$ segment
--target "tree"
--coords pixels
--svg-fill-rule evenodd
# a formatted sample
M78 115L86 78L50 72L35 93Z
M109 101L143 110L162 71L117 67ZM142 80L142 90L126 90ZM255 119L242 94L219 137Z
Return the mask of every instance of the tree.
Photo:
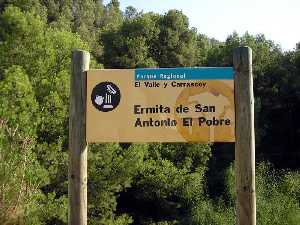
M159 67L194 66L197 60L197 40L196 31L192 29L189 29L189 24L188 19L182 12L175 10L171 10L163 16L160 17L158 24L160 29L159 38L153 42L152 48L154 53L153 57L158 63Z
M122 14L120 8L120 4L118 0L111 0L107 5L105 8L104 13L102 24L103 27L101 28L105 31L114 30L118 29L121 24L122 24L123 20Z
M157 64L151 56L151 48L150 44L153 40L157 38L159 31L156 27L155 19L152 14L144 14L146 15L139 16L130 20L126 20L122 25L119 30L115 30L109 31L103 34L104 52L104 63L106 67L115 68L125 68L148 67L155 67Z
M131 185L126 192L121 192L118 202L119 210L133 216L135 223L140 224L154 224L159 223L174 224L179 223L186 224L191 215L191 209L199 205L201 201L201 193L204 194L204 176L207 166L207 162L211 155L210 146L206 145L180 144L150 144L146 149L143 160L138 169Z
M0 119L0 161L1 159L0 168L0 190L1 194L0 199L1 204L0 211L0 224L23 224L24 220L35 218L36 222L40 222L31 212L28 208L37 208L34 204L38 196L42 196L38 187L46 183L47 181L47 171L40 166L33 151L36 138L28 136L24 136L24 127L16 126L10 126L11 122L11 118L7 119L3 118L1 114ZM21 93L20 84L18 84L18 92ZM17 116L22 117L19 113Z
M35 137L38 124L39 121L38 116L38 104L36 100L34 92L28 77L24 70L19 66L12 66L6 70L3 78L0 82L0 116L1 120L7 121L7 126L16 128L20 134L25 135L29 137ZM33 122L32 118L37 118Z
M205 35L201 34L198 34L197 37L197 61L196 65L199 66L203 66L207 65L208 52L211 47L211 42L209 38Z
M142 14L138 12L137 9L132 6L127 6L129 7L126 7L124 15L125 19L133 19Z
M85 49L92 53L91 68L102 68L95 60L110 68L204 66L232 66L232 49L240 45L249 45L253 50L256 104L256 127L258 156L265 157L271 152L279 155L280 160L274 161L281 165L298 167L299 156L290 157L291 151L296 151L300 143L299 133L300 120L297 115L300 109L299 88L300 56L299 49L285 53L272 41L268 40L262 35L251 35L247 33L240 37L237 33L231 34L224 43L198 33L195 28L190 28L188 19L181 11L171 10L164 15L138 12L134 7L128 7L124 13L120 9L120 1L112 0L105 7L101 0L62 1L58 0L5 0L0 3L0 181L0 223L41 224L67 224L67 171L69 84L71 56L71 51L76 48ZM91 145L89 152L88 206L89 224L117 225L134 224L161 224L233 224L234 219L233 169L225 170L234 157L228 151L219 157L230 145L172 144L118 144L112 144ZM298 224L298 218L294 217L281 207L274 207L277 198L288 204L286 208L297 214L298 179L297 174L281 179L283 191L277 192L269 184L259 184L273 191L262 195L259 204L279 211L278 221ZM269 220L271 214L259 216L261 221ZM271 206L264 198L271 195ZM212 159L212 148L215 152Z
M187 17L178 11L170 11L167 15L161 16L151 13L147 13L128 20L124 21L120 28L103 33L104 53L104 62L105 66L115 68L157 67L191 66L197 63L197 56L198 52L197 47L197 38L195 30L189 29Z
M88 49L87 45L82 42L78 35L61 31L47 27L46 20L41 20L39 16L31 12L22 12L19 8L9 5L1 15L1 25L0 33L1 41L0 48L3 53L0 57L0 67L1 79L0 83L2 95L6 97L1 100L1 117L7 119L9 126L18 127L20 133L35 137L34 138L35 143L31 150L33 155L36 156L34 163L40 164L44 170L49 171L44 176L44 182L39 184L40 194L35 195L34 199L31 203L35 203L49 209L46 214L31 205L30 210L32 222L27 222L30 224L39 224L47 221L56 220L56 224L61 223L66 220L67 209L66 208L66 198L67 188L66 184L67 176L67 139L68 109L69 87L70 53L74 48ZM57 208L59 210L50 210L51 207ZM57 207L58 203L62 206Z

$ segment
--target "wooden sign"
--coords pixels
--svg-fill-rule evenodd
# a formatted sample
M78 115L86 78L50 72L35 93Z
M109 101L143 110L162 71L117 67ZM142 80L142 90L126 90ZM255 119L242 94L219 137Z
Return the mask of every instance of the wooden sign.
M133 142L137 141L146 142L231 142L235 141L236 201L236 225L256 225L255 158L254 100L253 89L252 58L252 50L248 47L234 48L233 57L235 84L233 80L233 68L191 68L157 69L117 70L89 70L90 53L80 50L75 50L72 55L72 73L70 87L69 134L69 168L68 172L69 188L69 225L87 225L87 156L88 142ZM237 123L235 128L235 113Z
M87 74L87 91L86 138L88 143L97 142L200 142L204 143L215 142L235 142L235 118L234 91L233 68L180 68L158 69L117 69L89 70Z

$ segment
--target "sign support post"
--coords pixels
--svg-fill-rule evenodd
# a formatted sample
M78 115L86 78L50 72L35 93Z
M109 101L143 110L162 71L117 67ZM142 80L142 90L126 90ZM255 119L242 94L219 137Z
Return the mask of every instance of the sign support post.
M248 47L240 47L235 49L234 48L233 57L235 84L235 95L236 129L235 156L235 164L236 184L237 200L236 204L237 210L237 225L256 225L256 203L255 180L255 143L254 120L254 101L253 86L252 63L252 50Z
M69 182L68 187L69 205L68 225L87 225L87 150L88 146L86 140L86 72L89 68L90 59L90 55L88 52L80 50L75 50L72 54L72 71L70 81L70 97L69 120L69 165L68 178Z
M157 71L143 70L135 71L131 70L121 71L132 80L131 87L137 94L140 90L151 96L159 90L166 93L167 98L161 100L166 102L159 106L149 100L143 107L140 103L133 104L135 110L134 118L138 117L133 125L132 132L143 129L147 129L147 120L142 123L136 121L141 121L143 111L158 115L163 112L170 117L164 121L156 120L154 126L177 126L178 121L182 122L182 118L172 119L169 94L164 89L168 87L176 94L170 95L179 113L186 113L184 118L192 119L188 112L193 109L187 106L186 92L193 89L192 96L198 96L197 99L208 100L202 96L202 92L209 92L214 93L212 97L216 97L216 93L225 99L223 103L227 106L205 105L198 104L193 107L194 112L216 113L216 108L225 108L233 110L232 117L224 118L214 117L214 121L199 114L198 124L200 131L206 134L207 129L214 123L222 124L220 131L214 130L213 138L218 141L223 140L231 141L235 139L235 160L237 204L237 225L256 225L255 163L254 103L252 67L252 50L248 47L235 48L233 53L234 75L234 100L233 95L232 68L227 68L218 69L214 68L200 69L183 69L176 71L169 69L160 69L160 77L163 72L162 80L154 79ZM69 184L68 188L69 196L69 212L68 225L87 225L87 136L91 138L87 132L86 122L91 123L91 114L100 113L104 121L111 114L102 114L116 108L115 112L122 113L131 119L127 105L121 104L117 109L121 95L118 85L126 91L128 86L128 80L118 80L116 76L109 76L114 73L122 73L118 70L99 71L103 74L111 78L113 82L101 82L95 86L91 86L91 78L99 73L89 71L89 80L87 80L87 73L89 69L90 55L87 51L75 50L72 54L72 72L70 82L69 136L69 169L68 174ZM177 130L169 129L170 135L165 137L173 141L174 135L179 135ZM163 79L166 76L173 76L177 75L171 83ZM182 83L195 87L190 89L176 85ZM133 137L127 136L128 131L123 138L118 137L119 142ZM193 141L186 137L177 136L183 141ZM92 101L87 103L87 95L92 95ZM230 127L232 120L235 125L235 136L234 129ZM194 81L195 77L200 76L200 81ZM152 121L153 114L148 123L150 127ZM209 75L208 80L202 81L204 77ZM220 75L220 80L216 79L216 74ZM183 78L187 78L188 82L182 82ZM185 122L184 126L193 126ZM234 119L234 104L236 115ZM184 112L180 111L185 105ZM198 85L202 88L194 88ZM141 103L144 99L138 99ZM133 99L140 95L136 94ZM113 83L117 82L118 86Z

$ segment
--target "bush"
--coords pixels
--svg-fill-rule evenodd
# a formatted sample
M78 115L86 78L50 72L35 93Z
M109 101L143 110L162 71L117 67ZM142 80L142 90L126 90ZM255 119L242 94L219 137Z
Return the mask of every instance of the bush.
M31 216L27 210L28 206L32 204L34 197L40 194L38 187L45 182L45 177L47 177L47 173L40 166L36 159L35 155L32 150L34 146L34 139L29 137L22 136L16 128L9 127L7 122L3 119L0 119L0 185L0 224L23 224L24 219Z
M257 224L264 225L296 225L300 224L300 209L299 205L300 187L300 176L299 172L293 172L282 170L275 170L269 163L263 162L256 167L256 185L257 207ZM234 173L233 164L227 169L225 182L226 190L226 198L228 198L231 205L234 203L236 198L234 180Z
M258 224L265 225L300 225L300 215L299 198L300 188L299 184L300 182L300 178L299 173L295 172L279 171L274 170L270 165L271 164L263 163L258 166L257 171L257 220Z

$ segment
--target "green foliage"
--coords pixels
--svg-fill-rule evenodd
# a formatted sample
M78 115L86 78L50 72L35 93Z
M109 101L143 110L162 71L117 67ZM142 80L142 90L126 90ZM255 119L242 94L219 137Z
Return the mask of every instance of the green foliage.
M158 64L154 60L151 55L151 48L150 44L158 37L159 30L156 25L155 17L151 14L146 14L144 15L138 16L130 20L126 20L118 30L114 30L112 29L104 34L103 33L104 53L104 62L106 67L126 68L147 67L154 67Z
M212 44L211 45L211 40L209 38L202 34L199 34L197 37L197 57L196 55L197 64L195 65L200 66L204 66L208 64L207 59L208 61L208 53L210 49Z
M198 225L196 224L207 225L231 225L235 224L235 220L233 208L227 207L222 201L216 202L215 203L209 200L203 200L202 202L198 204L195 208L192 209L192 216L190 220L189 224L193 224Z
M198 52L197 47L197 38L196 31L192 29L189 29L188 19L183 13L175 10L170 10L166 15L162 16L151 13L137 15L131 18L126 19L119 29L112 29L108 32L104 33L102 38L104 45L104 63L106 67L126 68L147 67L165 67L188 66L196 65L198 60L197 57Z
M178 168L193 172L202 171L207 165L207 163L211 155L210 145L196 144L151 144L150 147L149 154L152 159L157 160L167 159L174 163Z
M88 173L89 175L89 205L90 223L93 224L130 224L131 218L127 215L115 216L114 212L116 211L118 194L131 186L133 181L133 178L137 173L143 161L144 156L147 152L147 145L132 145L127 149L123 149L117 144L106 144L104 145L92 145L89 154L89 169Z
M124 15L125 19L129 20L132 19L133 19L137 17L143 13L141 12L139 13L133 6L130 6L126 7Z
M5 68L7 68L12 65L19 65L23 67L30 78L34 71L38 71L38 66L39 58L43 57L44 49L44 43L42 37L44 29L44 23L40 19L32 13L23 13L20 9L16 7L8 6L5 10L1 16L1 26L0 37L1 41L0 48L2 53L0 57L1 66L0 71L3 72Z
M68 200L66 196L59 197L54 193L50 193L46 195L39 193L40 194L35 194L26 208L26 212L24 220L25 225L26 224L33 224L35 225L51 223L52 224L66 224L67 222L67 216L66 209L68 206Z
M232 164L226 169L224 178L225 188L225 194L224 199L227 200L228 204L229 205L233 207L235 205L236 201L236 197L235 182L235 176L234 165Z
M132 144L127 148L123 148L116 144L93 145L89 154L89 191L90 189L89 201L90 223L95 224L130 224L133 220L129 216L132 212L123 213L120 217L114 214L117 209L117 197L124 198L129 197L133 201L143 205L144 211L148 207L142 203L149 204L158 204L160 217L165 215L174 214L174 221L184 221L189 216L187 209L198 203L199 198L203 192L203 181L206 165L208 158L203 158L202 162L197 160L200 156L210 155L210 150L209 146L198 145L162 145L156 144L148 145ZM134 215L134 220L138 221L142 224L150 224L152 220L150 215L146 213L145 215ZM180 218L180 211L186 211L184 218ZM181 149L181 153L176 155L174 149ZM130 195L134 189L134 196ZM124 206L130 202L123 202ZM185 159L183 164L180 160ZM160 223L165 223L161 219ZM116 222L120 220L124 222Z
M40 0L3 0L5 1L1 1L0 5L2 5L2 9L9 5L11 5L15 6L19 8L23 11L30 11L36 15L40 16L44 18L45 18L46 13L46 9L44 8Z
M224 43L211 39L189 27L188 19L181 11L171 10L163 15L139 12L133 7L128 7L124 14L120 9L120 1L112 0L105 7L101 1L88 0L72 1L8 0L0 3L0 189L0 224L67 224L67 190L69 79L70 75L71 51L78 48L92 52L91 68L177 67L182 66L232 66L232 50L239 45L249 45L253 50L254 74L255 78L257 141L259 155L268 151L274 151L274 146L281 146L286 151L295 147L299 130L296 118L299 109L300 65L300 48L283 54L278 45L261 35L254 36L247 33L240 37L237 33L231 34ZM234 207L236 195L234 188L234 171L232 165L224 171L219 171L208 164L212 156L211 145L193 144L113 144L90 145L88 157L88 204L89 224L114 225L138 224L145 225L199 225L222 225L235 224ZM263 224L299 224L299 197L299 172L282 171L279 175L269 165L261 164L258 168L257 184L258 202L258 223ZM207 175L213 170L218 175L212 185L221 184L213 188L222 192L217 196L209 196ZM230 161L228 156L223 164L229 165ZM293 132L295 137L285 135Z
M192 29L189 29L189 25L188 18L180 11L175 10L171 10L160 18L158 22L160 29L159 37L157 42L155 42L155 54L154 58L158 63L160 67L167 67L190 66L194 66L198 60L196 58L197 54L197 38L196 31Z
M233 49L240 46L249 46L253 51L253 63L254 69L253 67L254 78L259 76L263 76L267 69L275 63L277 63L281 52L280 48L275 44L271 41L266 39L264 35L261 34L254 36L246 32L241 38L236 32L228 36L225 43L219 43L215 44L209 49L208 54L208 66L232 66L233 62L232 63Z
M47 182L47 171L39 164L33 151L35 142L34 138L24 136L23 132L19 132L18 127L11 127L7 121L1 118L0 123L0 180L0 223L3 224L22 224L22 217L29 218L33 215L26 209L33 203L36 196L41 194L39 187Z
M118 0L111 0L105 7L105 16L103 17L102 24L103 27L102 27L104 31L112 30L116 30L117 29L121 26L123 21L122 14L120 8L119 9L120 4Z
M29 215L23 219L28 224L38 224L53 220L66 221L67 209L66 199L67 187L67 136L68 132L65 128L68 123L69 76L71 51L75 48L87 49L87 45L76 34L47 27L46 22L30 11L21 11L18 7L8 6L1 16L1 39L0 48L3 53L0 57L1 93L4 98L0 98L1 108L1 118L6 119L10 126L17 127L20 133L36 137L32 151L35 156L33 163L37 163L48 171L45 177L45 182L36 187L43 193L36 193L30 201L31 205L27 207Z
M121 193L119 200L120 207L127 211L133 218L136 224L178 224L185 223L191 215L190 214L191 208L198 204L204 191L204 175L207 165L207 161L210 154L210 147L206 145L162 144L152 144L148 146L147 154L144 155L144 160L133 180L132 186L125 193ZM131 203L126 200L131 198Z
M8 126L17 128L22 135L35 136L36 130L38 124L38 104L35 98L35 95L28 77L24 70L19 66L13 66L8 69L5 72L3 80L0 81L0 118L8 121ZM34 122L32 118L37 118Z
M256 186L257 208L257 223L263 225L278 225L282 224L289 225L295 225L300 223L300 207L299 202L300 190L299 185L300 179L299 172L292 172L275 170L269 163L260 163L256 169ZM230 204L232 207L236 199L234 180L233 164L227 169L227 194L229 198ZM226 210L224 210L225 214Z
M268 164L262 164L258 167L257 186L257 219L259 224L266 225L272 224L275 225L279 224L288 225L295 225L300 223L300 211L299 198L300 188L295 186L296 184L300 182L299 177L300 179L299 173L286 173L282 170L282 175L278 175Z

